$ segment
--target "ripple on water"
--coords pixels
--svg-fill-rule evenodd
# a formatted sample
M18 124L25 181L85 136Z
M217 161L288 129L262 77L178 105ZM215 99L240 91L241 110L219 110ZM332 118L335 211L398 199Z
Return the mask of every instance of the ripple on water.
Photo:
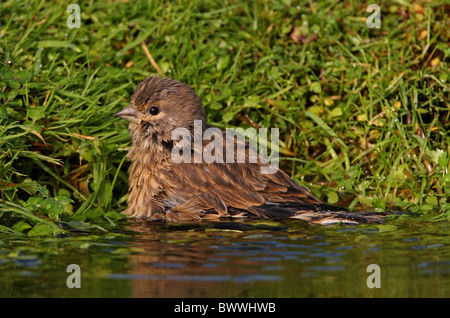
M207 268L215 268L219 267L219 264L213 263L204 263L203 262L202 267Z
M163 275L141 274L117 273L112 273L107 276L108 279L133 280L159 280L176 281L199 282L233 282L238 283L263 282L279 281L283 278L278 275L253 274L247 275L234 276L228 275Z
M403 241L408 242L413 242L418 241L421 239L416 237L411 237L409 238L404 238Z
M350 250L354 248L355 247L351 245L349 246L338 246L334 249L339 250Z
M227 260L227 258L221 258L215 257L217 258L208 258L208 261L213 262L226 262Z
M439 261L423 262L416 265L416 266L419 270L420 275L446 275L444 276L450 275L450 260L441 260L443 261Z
M436 243L438 244L422 245L412 246L412 249L415 250L431 249L443 247L446 245L442 243Z
M297 251L283 250L279 250L277 251L269 251L268 254L273 255L281 256L285 257L296 256L305 255L309 253L305 251Z
M154 267L163 268L175 269L179 269L186 268L186 265L181 263L154 263L150 264Z
M246 258L246 260L254 262L274 262L281 261L281 258L277 257L274 257L265 256L261 257L256 257Z
M268 265L270 266L265 266L264 265L263 270L270 271L280 271L285 269L285 266L279 265Z
M319 253L315 253L311 254L311 256L318 257L328 258L341 257L346 255L345 253L339 252L323 252Z
M328 272L337 271L341 271L345 269L345 266L311 266L306 268L307 271L320 272Z
M19 267L28 267L26 268L33 267L37 267L41 265L42 263L42 262L39 258L30 256L23 256L25 257L21 257L15 260L16 265Z

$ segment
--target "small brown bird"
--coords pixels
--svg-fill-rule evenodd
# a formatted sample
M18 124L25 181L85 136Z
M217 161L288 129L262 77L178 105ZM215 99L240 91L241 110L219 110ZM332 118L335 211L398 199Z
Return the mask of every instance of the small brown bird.
M305 188L294 182L287 174L280 170L274 170L270 173L262 173L262 167L270 168L270 163L258 159L257 162L243 161L217 160L212 162L203 158L199 161L198 156L208 151L209 140L202 140L198 145L186 143L213 126L208 125L201 101L191 87L172 79L149 76L139 84L132 97L130 106L113 115L130 121L129 129L132 139L132 144L127 157L132 162L130 168L128 206L125 213L138 218L147 218L153 220L179 221L210 218L229 217L297 218L315 223L328 224L341 222L350 224L367 223L380 223L383 214L372 212L365 213L349 212L342 208L329 205L316 198ZM225 154L225 149L233 140L227 139L225 132L220 130L220 135L214 135L224 147L215 150L215 155ZM174 159L173 154L183 151L187 155L182 163ZM180 131L186 134L186 140L174 139L173 135ZM246 149L246 159L250 156L252 150Z

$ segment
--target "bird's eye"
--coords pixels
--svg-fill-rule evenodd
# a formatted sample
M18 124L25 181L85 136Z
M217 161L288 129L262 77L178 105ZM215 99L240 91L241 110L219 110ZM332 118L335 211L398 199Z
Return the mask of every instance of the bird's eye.
M149 109L149 113L154 116L158 114L159 114L160 111L158 107L154 106L151 106Z

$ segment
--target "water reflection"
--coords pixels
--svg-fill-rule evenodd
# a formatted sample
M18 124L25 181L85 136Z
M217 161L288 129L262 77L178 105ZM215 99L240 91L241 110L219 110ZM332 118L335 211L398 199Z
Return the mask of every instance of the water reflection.
M287 223L270 224L208 223L177 227L167 227L159 223L136 222L131 227L138 233L135 244L146 252L130 256L131 270L127 273L109 275L110 279L133 280L133 297L316 297L357 297L372 296L395 297L419 297L448 294L450 286L449 244L442 242L441 236L434 237L438 241L423 245L414 237L404 238L399 230L382 233L377 228L357 227L319 227L307 225L300 221L286 221ZM383 288L378 290L367 288L366 281L368 274L366 270L369 264L378 264L383 272ZM446 260L439 262L424 262L419 260L433 258L440 254ZM417 250L434 250L435 254L422 253ZM423 285L425 289L411 289L411 284L416 287ZM434 290L425 290L432 283Z
M245 223L229 222L168 225L163 223L139 221L132 222L125 228L116 229L117 233L73 233L64 238L45 237L32 239L0 236L0 297L18 296L23 297L446 297L450 296L450 249L448 224L435 223L424 226L417 222L400 225L360 226L311 226L299 220L265 223L260 220ZM68 289L65 283L68 275L65 268L70 264L78 264L82 271L82 289ZM368 288L366 282L368 275L367 266L371 264L379 264L381 271L381 288Z

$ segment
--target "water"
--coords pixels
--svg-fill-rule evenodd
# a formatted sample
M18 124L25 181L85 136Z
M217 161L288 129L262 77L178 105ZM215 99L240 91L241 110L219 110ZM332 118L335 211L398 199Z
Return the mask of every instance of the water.
M256 221L244 223L205 223L174 225L150 222L134 222L111 233L74 233L62 238L51 237L34 239L0 236L0 297L450 297L450 251L449 228L447 223L416 222L408 219L403 222L389 222L380 226L322 226L310 225L298 220L291 220L280 223ZM71 273L66 270L69 264L79 264L81 288L68 288L66 282ZM372 272L366 270L370 264L378 264L380 288L369 288L367 282Z

